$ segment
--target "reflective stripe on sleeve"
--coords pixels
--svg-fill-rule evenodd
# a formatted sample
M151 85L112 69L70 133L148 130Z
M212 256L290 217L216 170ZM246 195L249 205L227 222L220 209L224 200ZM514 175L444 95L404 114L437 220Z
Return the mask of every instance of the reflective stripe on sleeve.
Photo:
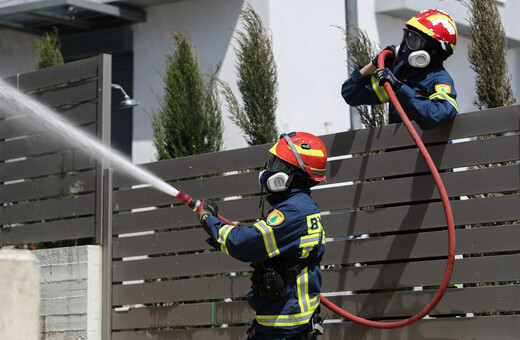
M229 252L226 246L226 240L229 233L235 226L229 225L225 225L219 229L219 236L217 241L221 244L221 250L226 253L229 254Z
M262 233L262 234L266 251L269 257L270 258L274 256L279 255L280 253L279 249L277 247L273 229L263 221L261 221L253 225Z
M437 92L433 94L428 98L433 99L437 98L439 99L446 100L455 108L458 113L459 111L458 105L456 101L456 100L444 92Z
M374 75L372 75L371 78L371 82L372 88L375 93L379 99L381 103L385 103L389 102L389 98L387 93L385 89L379 85L379 84L376 80Z

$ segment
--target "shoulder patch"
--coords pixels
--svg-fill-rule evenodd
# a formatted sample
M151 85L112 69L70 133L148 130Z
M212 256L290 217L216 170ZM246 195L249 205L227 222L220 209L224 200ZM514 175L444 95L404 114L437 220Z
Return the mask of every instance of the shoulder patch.
M451 92L451 86L446 84L437 84L439 85L435 85L435 92L443 92L447 94L450 94Z
M283 223L285 219L285 217L283 213L277 209L275 209L269 214L266 220L267 224L271 226L277 226Z

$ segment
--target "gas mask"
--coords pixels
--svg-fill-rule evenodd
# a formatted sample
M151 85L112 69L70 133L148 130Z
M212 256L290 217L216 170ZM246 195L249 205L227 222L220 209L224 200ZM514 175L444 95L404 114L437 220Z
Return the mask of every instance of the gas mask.
M264 170L259 174L259 183L264 186L269 193L276 192L280 192L285 190L289 188L290 183L289 182L290 177L287 173L279 172L274 173Z
M292 169L290 165L281 159L271 154L266 164L265 169L259 175L259 182L269 193L278 192L284 191L289 188L293 178L294 178L294 174Z
M415 31L405 27L404 31L403 40L399 49L398 54L401 58L405 64L415 68L425 68L430 64L431 60L431 53L432 47L425 37L419 33Z

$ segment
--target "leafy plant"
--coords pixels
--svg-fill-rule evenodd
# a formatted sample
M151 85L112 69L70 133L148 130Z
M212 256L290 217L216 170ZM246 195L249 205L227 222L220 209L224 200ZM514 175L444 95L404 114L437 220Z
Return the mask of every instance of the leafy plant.
M222 138L223 130L221 112L221 106L219 101L215 78L200 71L199 57L190 38L177 29L170 34L175 44L173 53L166 55L165 73L161 75L165 85L163 98L156 94L159 98L160 108L153 113L152 124L154 132L154 145L157 151L157 156L159 160L174 158L203 153L219 151L222 146Z
M256 12L249 6L242 12L240 17L245 29L237 33L236 41L238 46L234 48L238 61L237 67L238 87L244 104L241 105L227 84L220 80L223 95L226 99L232 121L242 130L249 146L268 143L277 141L279 135L276 123L276 110L278 102L276 94L278 89L277 76L277 70L272 49L272 39Z
M58 31L56 27L54 27L52 32L47 32L40 38L35 40L35 44L36 50L38 57L38 70L54 66L64 64L64 60L60 50L61 45L58 36Z
M468 58L471 64L471 68L476 72L476 88L477 98L475 98L473 103L480 109L507 106L511 105L517 102L512 90L510 81L511 79L505 58L507 51L507 39L501 21L495 1L491 0L466 0L464 3L468 9L469 13L470 34L472 38L471 42L468 48Z

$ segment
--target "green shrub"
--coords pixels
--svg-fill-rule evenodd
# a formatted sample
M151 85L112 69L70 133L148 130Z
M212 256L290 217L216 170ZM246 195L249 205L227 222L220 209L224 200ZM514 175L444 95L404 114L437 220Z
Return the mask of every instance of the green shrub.
M58 36L58 31L55 27L51 33L47 32L40 38L35 40L35 44L36 50L38 57L38 70L54 66L64 64L64 60L60 50L61 45Z

